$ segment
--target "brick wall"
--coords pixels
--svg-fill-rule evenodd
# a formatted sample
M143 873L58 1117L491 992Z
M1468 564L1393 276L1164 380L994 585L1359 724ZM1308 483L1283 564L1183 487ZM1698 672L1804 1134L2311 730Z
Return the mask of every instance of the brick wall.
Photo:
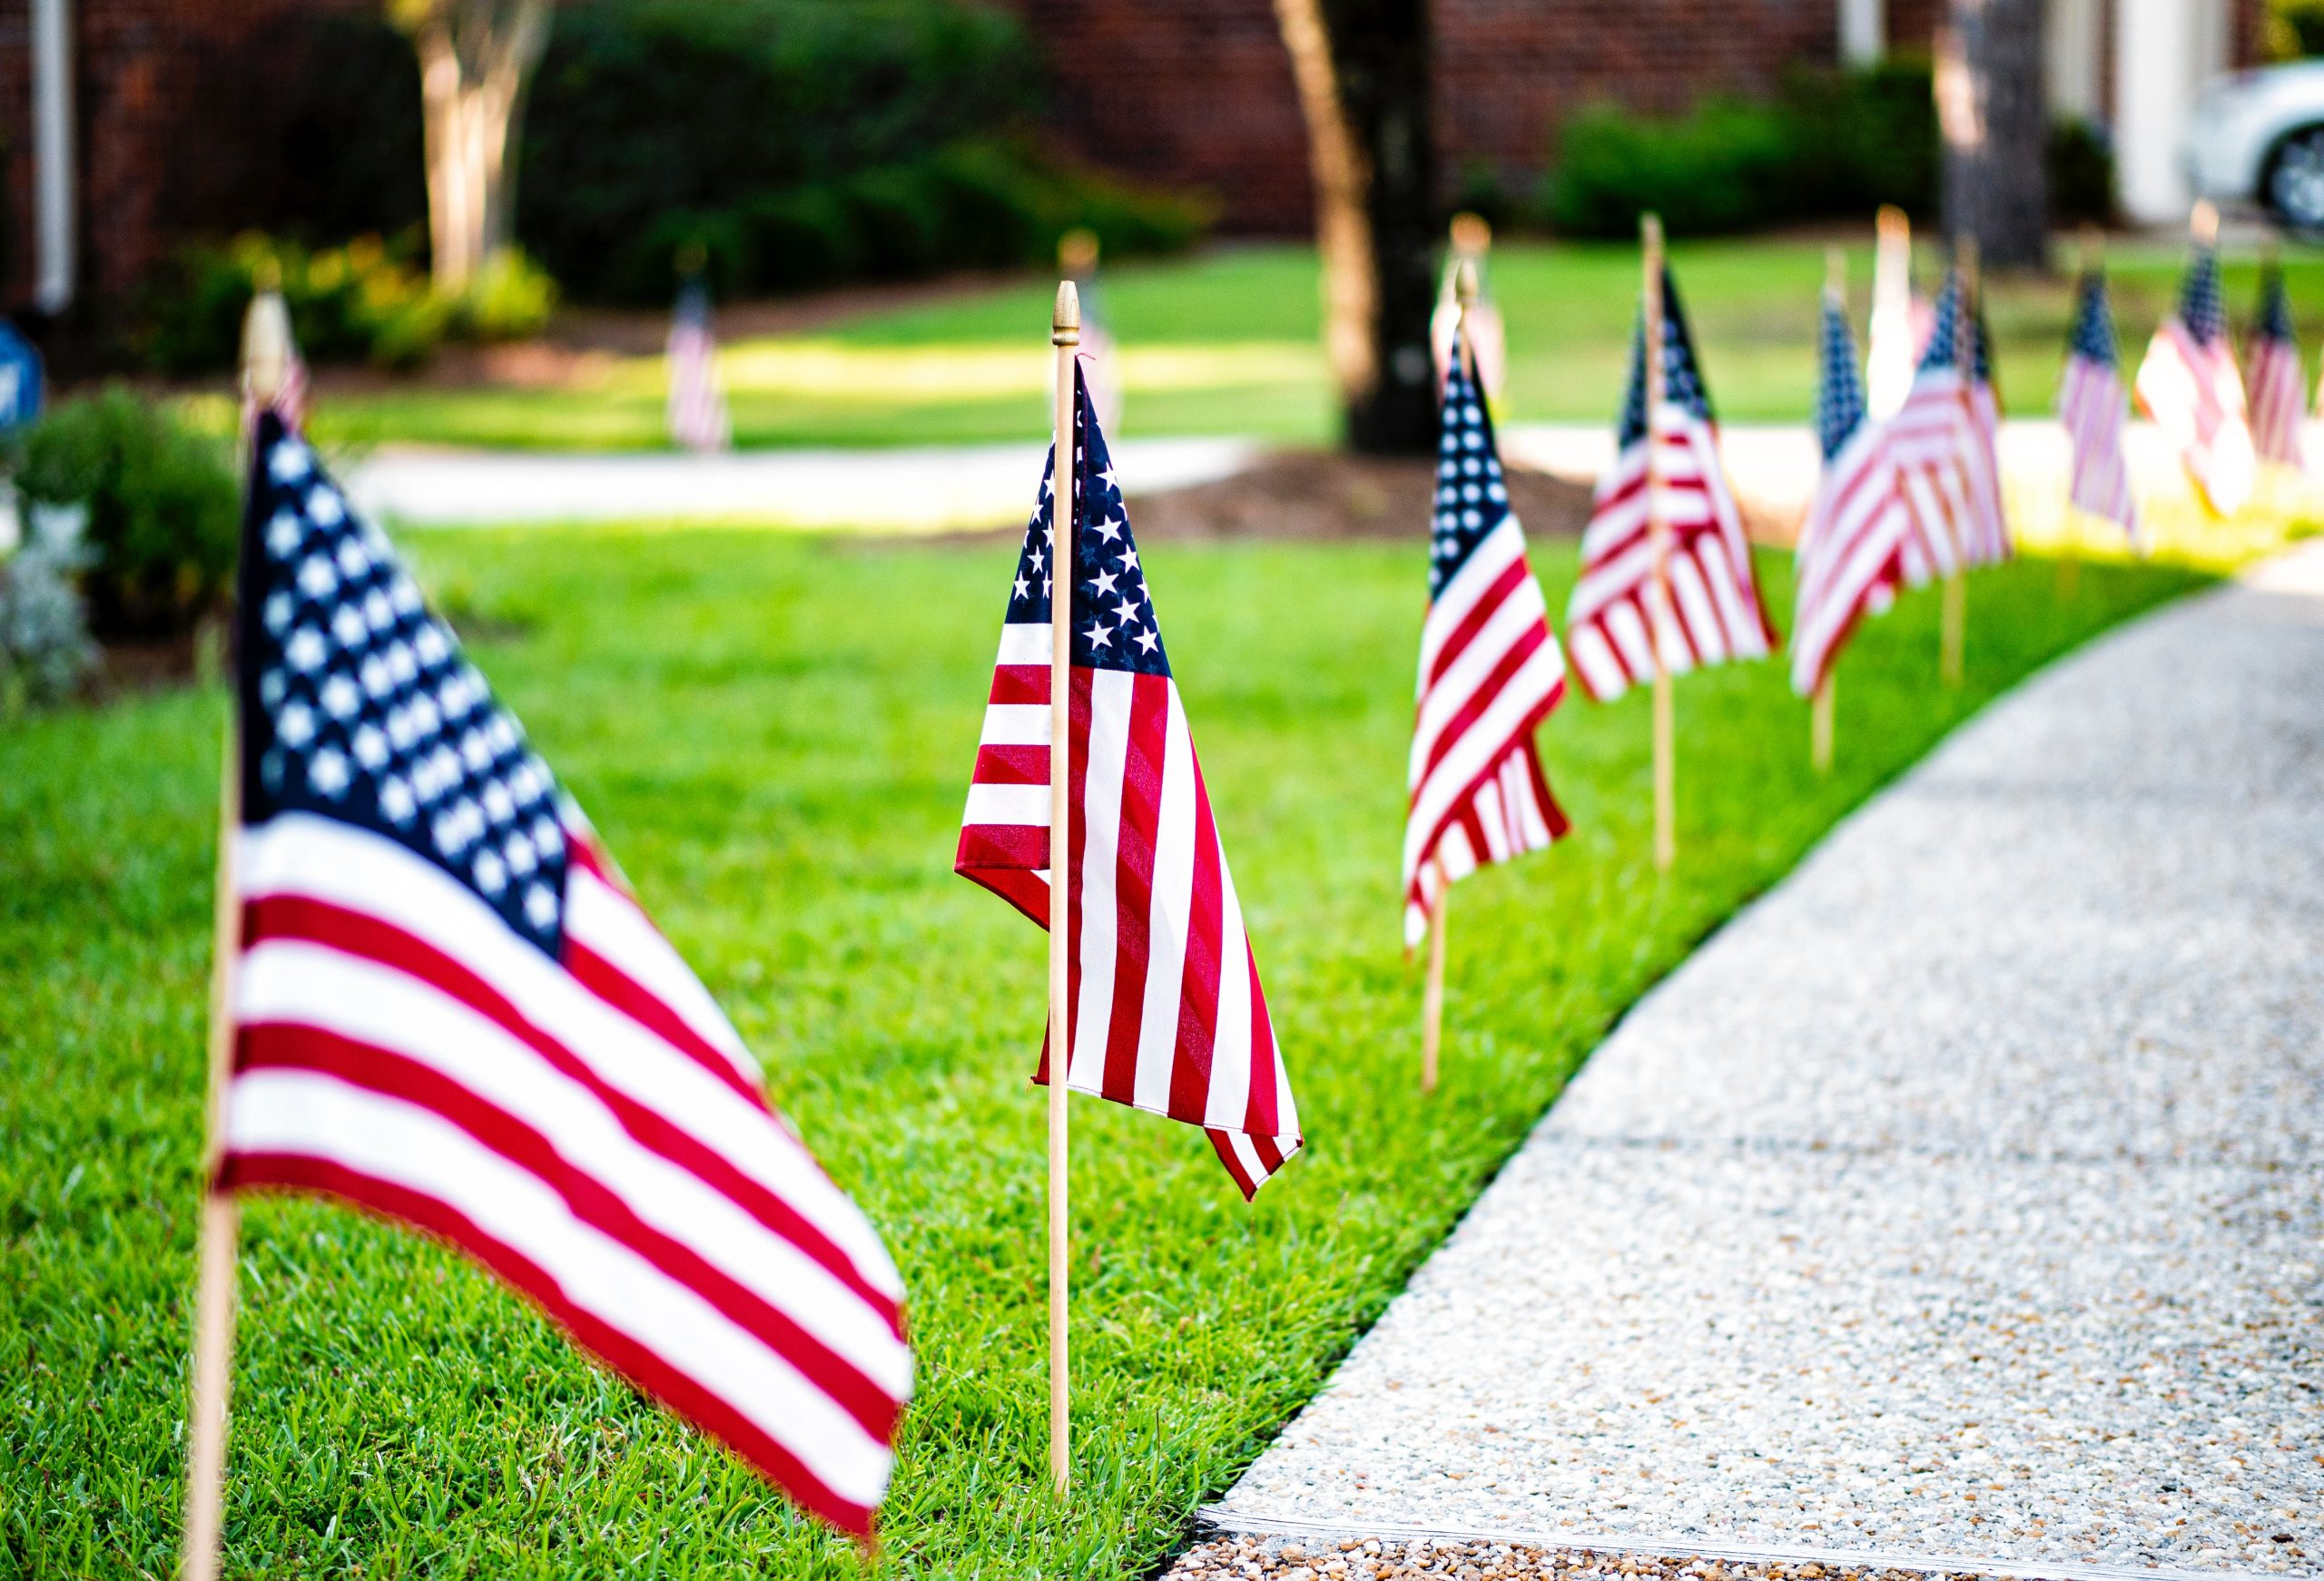
M375 10L379 0L74 0L74 129L79 195L78 291L96 303L117 298L141 280L188 230L225 222L263 205L280 126L273 114L295 37L288 20L333 10ZM27 0L0 2L0 133L7 141L0 185L6 205L0 276L9 305L26 302L32 290L35 243L32 201L30 23Z

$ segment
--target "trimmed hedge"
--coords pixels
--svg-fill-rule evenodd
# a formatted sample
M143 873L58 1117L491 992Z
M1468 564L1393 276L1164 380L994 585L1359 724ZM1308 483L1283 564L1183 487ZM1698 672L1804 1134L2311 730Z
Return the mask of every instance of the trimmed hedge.
M1633 234L1641 211L1658 211L1673 233L1716 234L1802 219L1864 215L1884 202L1925 215L1937 208L1941 154L1926 64L1896 61L1857 73L1792 74L1773 101L1709 98L1682 118L1649 119L1609 104L1584 108L1562 128L1556 163L1542 190L1536 218L1564 235L1612 238ZM2047 152L2053 208L2061 219L2105 218L2112 210L2113 168L2111 149L2092 128L2078 123L2053 129Z
M1039 157L1025 134L1041 98L1034 48L1015 18L957 0L586 0L563 8L530 94L518 193L518 232L528 249L577 296L656 300L674 289L673 258L691 242L705 249L714 283L723 293L783 292L856 280L909 278L953 269L1006 267L1046 259L1065 230L1088 225L1114 253L1176 248L1197 238L1209 218L1202 204L1152 193Z

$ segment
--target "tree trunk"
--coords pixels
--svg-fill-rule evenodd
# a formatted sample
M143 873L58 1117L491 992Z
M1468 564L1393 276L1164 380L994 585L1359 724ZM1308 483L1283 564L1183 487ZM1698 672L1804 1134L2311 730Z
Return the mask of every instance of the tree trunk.
M1935 90L1944 143L1943 204L1948 236L1974 235L1984 261L1998 267L2043 268L2048 254L2047 131L2042 0L1949 0L1949 23L1938 40Z
M412 36L421 75L433 280L448 295L463 291L487 257L513 241L515 153L525 90L547 42L550 0L396 0L390 9Z
M1309 135L1323 269L1326 351L1342 400L1346 441L1357 451L1374 454L1426 454L1435 446L1436 417L1429 331L1435 294L1433 266L1438 238L1428 69L1430 59L1427 0L1275 0L1279 24L1289 54Z

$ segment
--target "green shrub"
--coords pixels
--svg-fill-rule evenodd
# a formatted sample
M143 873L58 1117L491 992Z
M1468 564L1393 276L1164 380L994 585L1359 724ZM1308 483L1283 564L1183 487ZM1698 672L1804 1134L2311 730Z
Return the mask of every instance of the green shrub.
M17 485L24 496L37 504L86 506L87 517L81 541L92 557L83 581L93 627L101 634L164 637L182 633L225 598L236 555L240 491L223 444L184 425L167 408L115 386L97 395L64 402L46 412L25 438Z
M2050 209L2053 218L2063 222L2108 222L2115 216L2115 165L2112 147L2102 130L2083 120L2064 121L2053 126L2046 152Z
M233 366L247 303L262 283L274 282L283 293L301 355L313 364L363 361L388 368L409 367L424 359L445 335L452 315L409 259L409 249L366 237L338 247L311 251L291 241L251 232L223 245L197 243L182 250L172 270L147 291L141 349L145 364L167 374L186 375Z
M1609 104L1588 107L1567 122L1540 207L1540 219L1566 235L1600 237L1630 236L1642 211L1657 211L1674 233L1714 233L1817 217L1865 217L1886 202L1925 215L1939 206L1940 148L1927 64L1906 57L1846 74L1794 71L1772 101L1708 98L1684 116L1652 120ZM2053 213L2062 220L2106 219L2112 209L2112 160L2100 133L2079 122L2053 129L2047 151Z
M527 339L544 331L559 298L556 281L517 248L502 248L492 253L475 275L456 306L454 329L458 338L485 343Z
M908 278L962 267L1005 267L1046 259L1065 230L1088 224L1117 254L1182 246L1201 234L1209 216L1200 204L1154 194L1039 156L1026 135L1041 102L1035 52L1020 24L1005 13L957 0L581 0L562 9L527 110L517 220L520 237L566 289L584 297L658 301L675 287L674 255L692 243L704 248L714 286L724 293L798 290L862 279Z

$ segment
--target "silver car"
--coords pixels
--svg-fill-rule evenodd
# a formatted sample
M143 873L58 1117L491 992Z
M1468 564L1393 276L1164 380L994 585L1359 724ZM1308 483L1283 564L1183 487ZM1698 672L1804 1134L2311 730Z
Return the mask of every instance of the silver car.
M2307 232L2324 232L2324 58L2238 72L2212 82L2199 100L2187 134L2184 155L2191 183L2198 194L2219 200L2259 201L2273 211L2289 227Z

